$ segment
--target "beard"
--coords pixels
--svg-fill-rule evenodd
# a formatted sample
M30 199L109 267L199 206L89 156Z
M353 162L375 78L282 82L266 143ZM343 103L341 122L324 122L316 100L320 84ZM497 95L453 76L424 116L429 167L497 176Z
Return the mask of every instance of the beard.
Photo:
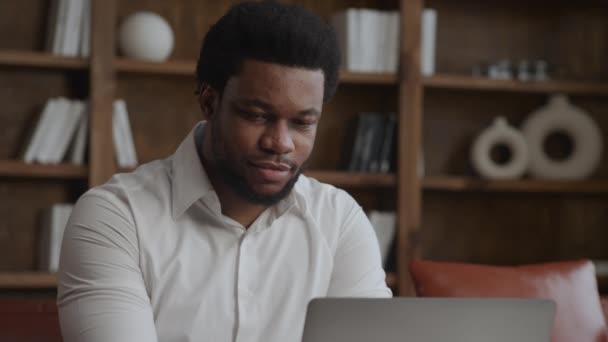
M221 136L220 129L215 125L211 125L212 137L211 142L212 146L212 150L215 156L215 162L213 166L216 174L221 182L225 184L229 187L238 195L244 199L254 204L269 206L276 204L289 195L303 171L306 162L300 167L295 166L293 175L286 183L281 190L271 194L262 194L256 191L247 180L244 174L238 171L241 169L237 163L226 158L230 153L222 153L221 146L226 146Z

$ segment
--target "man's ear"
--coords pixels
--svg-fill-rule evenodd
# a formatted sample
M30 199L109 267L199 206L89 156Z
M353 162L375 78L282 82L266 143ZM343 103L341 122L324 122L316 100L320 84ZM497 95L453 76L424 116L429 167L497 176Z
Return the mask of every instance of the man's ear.
M214 88L207 84L202 84L198 99L199 103L203 116L205 120L209 121L213 120L215 113L219 106L219 102L220 98L219 94Z

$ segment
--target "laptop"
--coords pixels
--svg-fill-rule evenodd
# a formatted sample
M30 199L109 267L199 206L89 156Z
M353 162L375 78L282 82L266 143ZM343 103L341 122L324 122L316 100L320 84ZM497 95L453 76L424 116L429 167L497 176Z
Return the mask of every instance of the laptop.
M439 342L444 341L459 342L549 342L555 313L555 305L552 301L539 299L439 298L320 298L311 300L308 306L303 333L303 342Z

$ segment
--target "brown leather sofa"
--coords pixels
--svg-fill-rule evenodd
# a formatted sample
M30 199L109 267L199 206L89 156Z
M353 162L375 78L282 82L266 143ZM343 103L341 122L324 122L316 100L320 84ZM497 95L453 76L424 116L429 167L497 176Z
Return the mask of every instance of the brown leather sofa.
M30 299L0 299L0 341L15 342L61 342L62 340L60 332L56 302L54 298L32 298Z
M556 304L556 313L551 342L608 342L606 323L608 315L608 299L599 296L593 264L587 260L545 263L512 267L418 260L413 260L410 265L410 270L415 286L417 296L430 297L487 297L542 298L553 300Z

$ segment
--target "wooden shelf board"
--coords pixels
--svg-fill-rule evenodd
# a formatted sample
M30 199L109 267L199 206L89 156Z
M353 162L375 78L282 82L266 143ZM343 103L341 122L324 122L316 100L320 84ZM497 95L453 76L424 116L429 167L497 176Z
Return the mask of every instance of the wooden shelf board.
M55 288L57 284L57 277L55 273L31 272L0 272L0 289L23 289L27 288L31 289L38 288L40 289L45 288Z
M362 84L383 85L381 84L390 85L395 85L398 83L398 79L397 74L389 73L361 73L342 71L340 74L340 83L357 84Z
M48 68L69 69L86 69L89 65L88 60L84 58L59 56L44 52L13 51L9 50L0 51L0 65L11 66L22 66Z
M449 176L442 176L440 177L428 177L423 180L423 188L427 190L433 190L463 192L520 192L543 193L576 193L599 194L604 194L608 193L608 180L566 181L525 180L493 181L465 177Z
M163 62L151 62L132 59L120 58L115 58L114 65L117 71L128 73L153 74L176 75L194 76L196 68L196 61L178 60L174 60Z
M532 81L526 82L515 80L497 80L480 77L474 77L463 75L447 75L436 75L423 78L423 85L427 88L474 90L500 91L530 93L554 93L558 92L571 94L590 95L608 95L608 82L584 81L551 80L547 81Z
M115 58L114 65L117 71L127 73L154 74L177 75L194 76L196 68L196 62L184 60L172 60L164 62L149 62L123 58ZM396 74L384 73L357 73L342 71L340 75L340 79L342 83L346 83L355 84L359 83L364 84L384 84L393 85L397 84L398 79Z
M340 187L347 187L351 188L358 187L392 187L396 185L396 176L393 174L369 173L340 171L332 171L312 170L304 173L308 176L316 179L322 182L334 185Z
M21 161L3 160L0 163L0 176L9 177L42 178L85 179L88 175L88 169L84 166L69 164L48 165L34 164L29 164Z

